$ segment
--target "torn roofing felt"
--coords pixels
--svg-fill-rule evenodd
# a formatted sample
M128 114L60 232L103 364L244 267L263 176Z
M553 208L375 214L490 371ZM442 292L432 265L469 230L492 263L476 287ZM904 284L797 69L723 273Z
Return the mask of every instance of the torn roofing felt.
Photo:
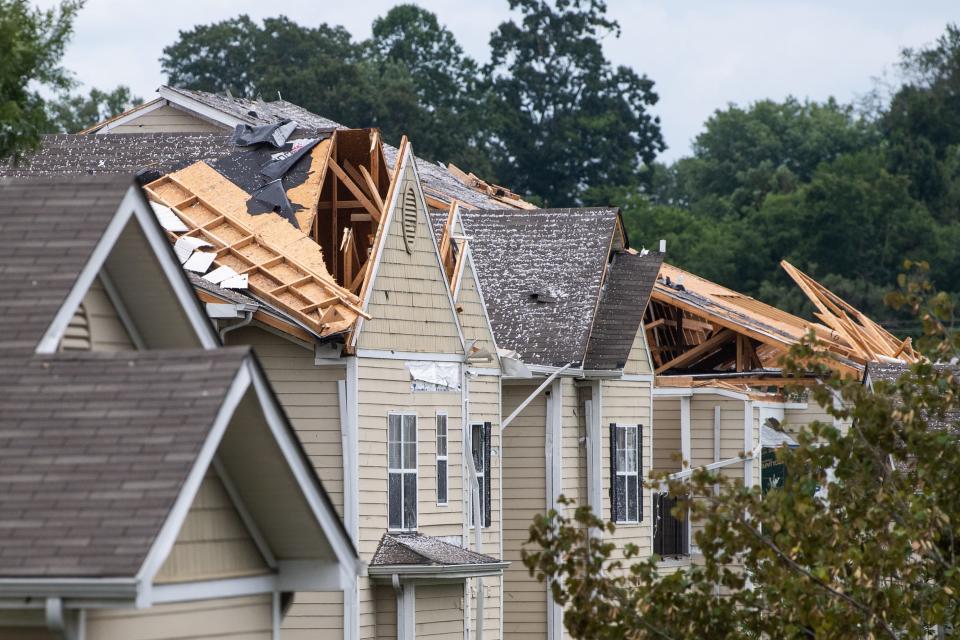
M614 253L608 266L589 340L584 368L594 370L622 369L625 365L638 331L664 256L661 252L636 253L624 251Z
M525 363L559 367L573 362L578 367L584 360L605 266L618 223L618 210L603 208L576 209L473 211L460 210L460 220L465 230L497 343L500 347L516 351Z
M238 124L231 139L232 143L239 146L247 146L262 143L268 143L277 148L284 145L297 126L296 122L287 120L279 123L259 126L253 126L245 124Z
M401 566L405 565L438 566L447 566L498 563L497 559L487 555L478 553L446 542L438 538L417 533L415 534L384 534L372 559L371 566Z

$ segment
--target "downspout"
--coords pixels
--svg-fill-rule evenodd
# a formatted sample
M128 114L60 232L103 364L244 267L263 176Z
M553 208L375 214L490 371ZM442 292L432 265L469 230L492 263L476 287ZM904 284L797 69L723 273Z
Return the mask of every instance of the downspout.
M465 455L470 483L473 488L473 495L472 506L474 518L474 550L478 553L482 553L482 527L484 514L477 473L473 453L474 447L469 405L469 377L465 356L462 372L462 386L464 414L463 420L464 442L468 444ZM484 603L483 582L482 577L476 577L477 597L477 619L476 640L483 640ZM487 483L491 478L489 459L487 463Z
M219 334L222 343L225 344L225 335L230 332L248 325L252 322L254 316L255 310L243 309L244 318L235 323L226 325L220 329Z
M45 620L47 628L56 635L66 640L77 640L82 637L82 630L78 634L66 618L66 612L62 598L58 597L47 597L45 603Z

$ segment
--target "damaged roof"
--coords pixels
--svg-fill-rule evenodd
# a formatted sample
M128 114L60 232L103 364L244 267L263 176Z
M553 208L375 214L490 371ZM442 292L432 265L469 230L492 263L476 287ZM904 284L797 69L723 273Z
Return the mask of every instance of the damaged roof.
M622 369L625 365L633 345L665 254L657 252L639 253L624 251L614 253L609 262L588 344L584 368L594 370Z
M605 267L618 221L618 210L606 208L511 210L460 211L460 219L466 232L498 346L516 351L524 362L537 365L560 366L584 361Z
M500 563L497 559L444 541L438 538L416 533L409 534L384 534L370 563L371 567L420 565L427 566L449 566Z
M160 173L175 171L199 160L214 160L236 152L229 135L202 133L137 133L132 134L90 135L43 135L38 149L27 156L18 164L0 162L0 176L21 177L115 174L119 173L129 176L144 170L152 169Z

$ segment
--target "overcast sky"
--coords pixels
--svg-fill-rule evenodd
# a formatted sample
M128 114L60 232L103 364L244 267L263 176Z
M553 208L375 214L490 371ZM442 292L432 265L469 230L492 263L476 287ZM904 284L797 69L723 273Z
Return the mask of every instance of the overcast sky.
M608 0L609 15L621 23L622 36L605 42L608 55L615 63L628 65L654 79L661 100L656 108L669 149L662 158L668 160L687 154L706 117L729 103L745 104L764 97L780 99L790 94L820 100L832 95L843 101L855 100L873 87L873 79L891 70L901 48L931 43L949 22L960 22L960 2L955 0ZM397 3L390 0L339 2L308 0L165 0L150 6L118 0L89 0L76 23L76 32L64 63L86 87L110 88L123 83L147 99L164 80L158 61L163 47L173 42L180 30L246 13L256 19L282 13L307 26L325 22L344 25L357 38L369 37L371 21ZM490 32L509 15L507 0L421 0L417 3L435 12L472 57L485 60ZM51 6L54 0L38 0L38 5Z

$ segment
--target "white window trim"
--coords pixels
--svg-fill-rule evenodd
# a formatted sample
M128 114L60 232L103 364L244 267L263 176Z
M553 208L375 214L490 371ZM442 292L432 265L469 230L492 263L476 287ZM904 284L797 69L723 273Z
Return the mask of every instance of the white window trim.
M445 442L445 453L441 456L439 453L439 433L436 433L436 438L437 448L436 459L438 463L436 467L438 471L437 475L439 478L439 461L442 460L446 462L445 468L446 482L445 484L446 492L445 500L440 501L439 496L439 483L436 488L437 498L436 506L449 506L449 447L450 442L449 415L444 411L438 411L436 414L437 421L442 415L445 419L445 432L444 436Z
M475 445L473 435L473 428L479 425L481 436L481 457L485 452L483 441L483 433L485 426L485 422L471 422L469 427L470 429L470 442L471 450L468 455L473 455L472 449ZM473 531L475 519L471 516L476 503L473 499L472 491L477 487L471 482L471 487L468 504L468 528ZM483 517L485 514L485 507L484 496L485 492L481 491L479 498L481 513L481 529L485 529L490 528L483 523ZM484 478L485 483L488 476L487 471L490 465L490 460L484 460L484 471L482 472L475 470L477 479Z
M417 412L405 411L388 411L387 454L387 470L388 474L387 483L388 511L387 509L388 531L393 532L412 532L417 530L419 523L419 492L420 488L419 475L419 420ZM395 528L389 526L390 513L389 478L391 473L401 473L401 520L403 520L404 490L404 485L402 476L411 473L410 469L390 467L389 456L389 418L392 414L401 416L401 465L403 457L403 416L412 415L415 419L415 439L414 444L415 450L413 474L416 478L417 495L414 499L416 526Z
M627 515L627 519L619 520L615 520L615 524L639 524L642 520L641 516L643 493L641 478L642 460L642 448L640 445L640 424L624 424L616 423L615 428L617 431L621 429L625 431L629 429L633 430L635 434L636 469L633 471L625 471L617 467L616 476L624 477L625 497L627 501L624 507L624 514ZM629 509L629 484L626 482L628 477L637 477L637 519L628 519ZM619 446L615 441L613 445L619 454ZM623 458L626 459L626 453Z

